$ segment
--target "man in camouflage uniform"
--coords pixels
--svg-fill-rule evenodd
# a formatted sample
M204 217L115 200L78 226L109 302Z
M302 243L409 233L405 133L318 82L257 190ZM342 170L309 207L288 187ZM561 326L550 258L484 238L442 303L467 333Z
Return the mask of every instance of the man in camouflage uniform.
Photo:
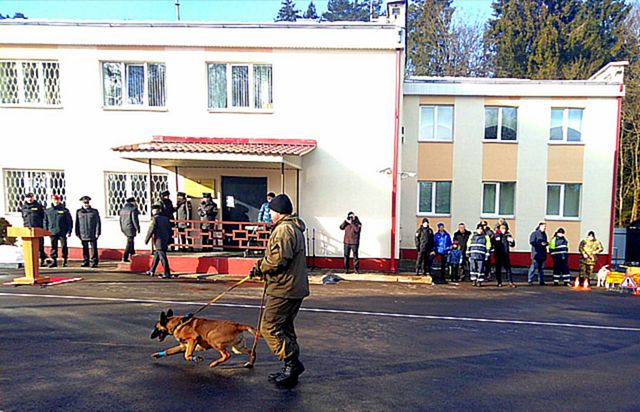
M266 283L266 292L267 298L261 325L261 333L268 347L284 364L282 370L269 375L269 380L283 387L295 385L298 380L298 376L304 372L304 366L299 360L299 348L294 326L294 321L304 298L310 294L306 266L306 257L304 233L305 225L301 219L292 213L292 203L286 195L282 194L273 198L270 204L270 213L274 225L265 252L265 256L257 261L250 276L262 278Z
M590 277L593 272L597 257L596 255L604 250L602 243L596 239L594 231L589 231L587 238L582 240L579 245L580 261L579 281L582 286L583 282L583 277L589 282Z

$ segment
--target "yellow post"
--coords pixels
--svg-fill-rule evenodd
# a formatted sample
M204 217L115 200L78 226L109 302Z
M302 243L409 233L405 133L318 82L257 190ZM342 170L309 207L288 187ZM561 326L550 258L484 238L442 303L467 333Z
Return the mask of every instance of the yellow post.
M42 237L51 235L49 231L39 228L8 227L8 235L12 237L21 237L23 241L24 266L25 276L13 280L14 283L21 284L26 284L30 285L47 283L51 280L47 277L39 277L39 248Z

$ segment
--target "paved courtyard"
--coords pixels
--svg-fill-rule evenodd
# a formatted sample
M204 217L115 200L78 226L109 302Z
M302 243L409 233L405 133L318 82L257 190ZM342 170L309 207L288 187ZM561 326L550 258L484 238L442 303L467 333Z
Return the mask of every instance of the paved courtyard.
M244 359L235 355L225 366L210 370L207 364L218 356L207 351L204 363L194 364L177 357L154 360L148 355L173 345L173 341L158 342L148 338L161 310L171 308L178 313L188 313L233 283L179 279L166 281L131 274L73 269L55 271L62 276L83 276L82 282L49 287L0 287L0 328L3 338L0 353L0 411L59 410L93 410L177 411L200 410L408 411L429 410L608 410L625 411L640 410L640 298L596 290L584 293L563 287L529 287L524 282L516 289L494 287L472 288L469 283L436 286L373 282L344 282L328 286L314 285L296 324L306 370L295 389L279 389L267 382L266 375L281 366L260 342L256 367L252 371L240 367ZM245 284L205 311L203 316L255 324L261 290L260 284ZM10 280L15 271L2 270L1 282Z

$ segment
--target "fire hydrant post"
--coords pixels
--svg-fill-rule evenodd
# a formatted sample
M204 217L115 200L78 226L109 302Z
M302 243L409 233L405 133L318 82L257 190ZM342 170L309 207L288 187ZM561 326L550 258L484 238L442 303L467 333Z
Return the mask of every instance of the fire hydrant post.
M22 243L24 258L24 266L25 276L12 280L16 284L25 284L29 285L49 283L50 279L47 277L39 277L39 248L44 236L49 236L51 233L41 228L8 227L8 235L12 237L18 237L22 238Z

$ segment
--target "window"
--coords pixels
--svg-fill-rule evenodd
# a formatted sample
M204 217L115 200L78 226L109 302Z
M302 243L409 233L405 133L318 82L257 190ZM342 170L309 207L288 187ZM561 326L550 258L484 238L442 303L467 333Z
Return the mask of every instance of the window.
M547 208L546 213L547 217L556 218L579 218L580 208L581 184L547 184Z
M515 193L515 182L488 182L483 184L482 215L498 216L505 217L514 215Z
M513 107L493 107L487 106L485 109L485 133L484 140L491 140L514 141L517 139L517 108Z
M5 213L20 213L24 200L24 195L31 192L34 193L35 197L41 204L46 205L49 203L52 195L56 194L61 196L63 203L65 200L65 173L61 170L48 171L40 170L14 170L4 169L5 205Z
M418 183L418 215L427 215L450 214L451 181L438 181L436 182L422 181Z
M420 116L419 141L451 141L453 137L453 106L420 106Z
M550 141L579 142L581 141L581 130L583 113L583 109L575 108L552 108L551 112Z
M61 103L60 94L59 71L59 63L48 61L0 61L0 104L14 105L59 106Z
M148 197L149 185L148 174L136 173L115 173L109 172L105 174L106 197L107 205L106 215L109 217L117 217L127 198L132 197L136 198L139 210L141 215L149 216L149 195ZM152 187L152 200L154 203L159 201L161 192L168 189L168 179L167 175L158 175L154 174L151 181Z
M244 108L249 109L273 109L272 79L272 65L266 64L244 64L208 63L208 109Z
M102 62L103 90L103 102L105 107L164 107L166 103L165 82L165 63L134 63L112 62Z

